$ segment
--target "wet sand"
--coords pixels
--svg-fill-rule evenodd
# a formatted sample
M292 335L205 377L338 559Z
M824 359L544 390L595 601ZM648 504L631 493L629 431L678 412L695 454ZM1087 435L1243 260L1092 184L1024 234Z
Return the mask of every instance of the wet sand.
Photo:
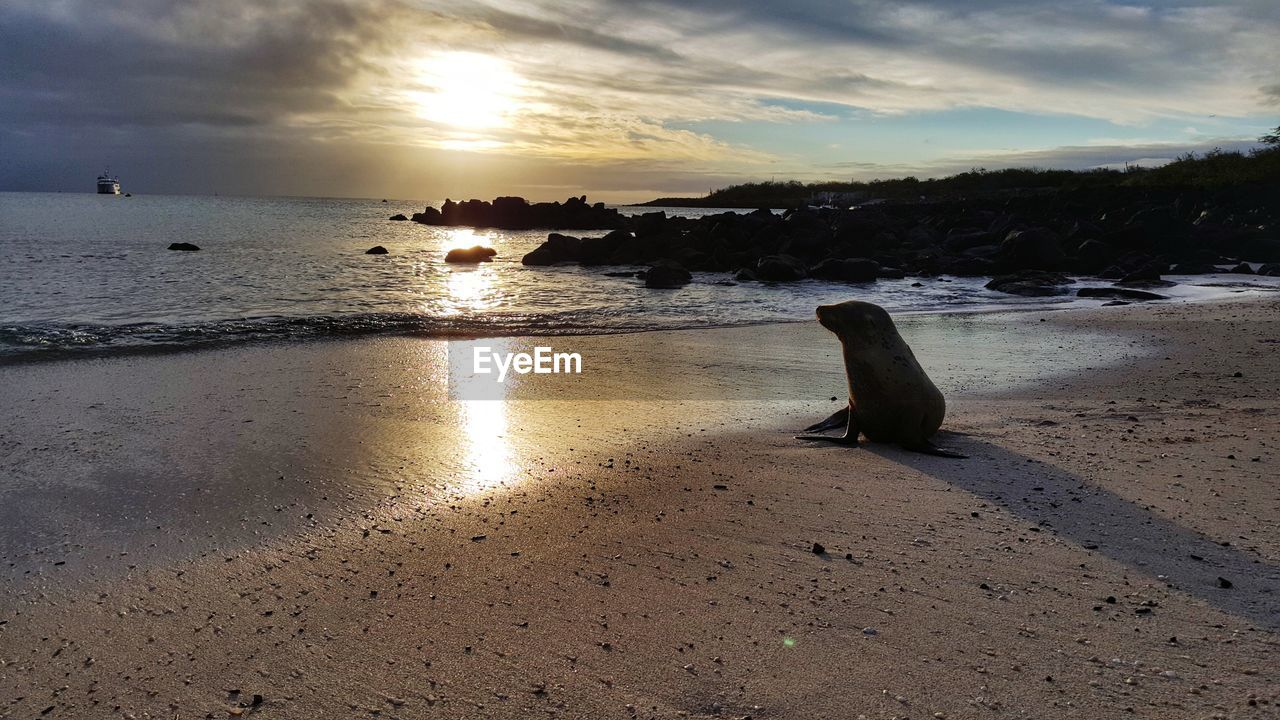
M1280 489L1274 483L1280 302L1252 302L904 319L903 331L950 401L945 443L973 456L961 462L872 445L858 451L796 442L792 431L833 411L843 383L835 341L814 324L552 340L585 356L584 376L517 388L508 402L457 402L447 396L447 343L386 339L3 368L5 418L0 421L0 554L7 580L0 602L0 717L375 717L1117 717L1262 717L1274 712L1280 678L1273 667L1280 621Z

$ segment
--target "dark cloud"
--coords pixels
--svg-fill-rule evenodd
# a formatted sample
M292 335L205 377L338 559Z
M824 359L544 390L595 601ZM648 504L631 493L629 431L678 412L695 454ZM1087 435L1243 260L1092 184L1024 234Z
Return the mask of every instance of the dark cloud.
M334 92L345 87L358 73L377 69L369 64L370 51L385 43L383 19L394 6L380 2L361 7L341 2L259 2L242 5L238 16L227 17L225 4L136 2L114 3L115 13L102 13L100 2L71 3L69 12L54 15L43 2L0 5L0 94L12 101L0 105L0 125L23 126L44 124L67 127L192 124L239 126L269 123L287 114L332 109L338 104Z

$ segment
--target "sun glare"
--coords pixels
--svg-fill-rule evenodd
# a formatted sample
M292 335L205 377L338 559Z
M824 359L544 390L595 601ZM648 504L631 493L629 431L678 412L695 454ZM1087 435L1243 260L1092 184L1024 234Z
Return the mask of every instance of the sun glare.
M418 104L418 114L425 119L462 130L490 129L509 125L513 112L517 109L523 81L503 60L476 53L452 52L425 58L419 65L419 81L425 90L413 93L413 100Z

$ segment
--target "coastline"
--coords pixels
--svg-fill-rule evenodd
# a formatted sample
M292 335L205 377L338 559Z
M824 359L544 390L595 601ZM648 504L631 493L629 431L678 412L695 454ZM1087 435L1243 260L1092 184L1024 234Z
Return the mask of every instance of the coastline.
M220 717L257 692L264 716L440 716L767 717L1030 714L1094 717L1132 706L1137 716L1200 717L1220 709L1245 718L1280 700L1263 655L1274 650L1280 540L1265 519L1277 500L1263 473L1279 433L1274 399L1280 364L1258 359L1276 351L1275 299L1022 314L1005 328L1000 317L903 319L904 332L951 401L944 440L974 457L962 463L875 446L853 451L797 443L788 431L827 414L842 385L835 341L813 323L656 333L661 342L637 349L635 335L597 336L596 349L627 361L602 403L568 399L511 403L505 414L465 415L438 396L440 361L423 354L430 342L397 338L2 369L42 377L49 394L27 398L10 422L70 451L38 450L19 466L24 447L5 447L11 477L88 478L81 467L151 469L137 486L181 487L184 472L223 493L195 494L128 557L45 544L0 599L6 665L0 671L0 715L75 717L102 707L143 716ZM624 395L658 349L688 359L753 344L770 350L744 363L709 362L707 372L739 389L767 379L768 398L722 397L724 385L689 381L659 398ZM103 495L118 476L100 476L64 502L110 516L113 503L162 506L166 497ZM202 532L219 550L167 558L164 537L196 541ZM1064 371L1045 377L1037 369L1056 356ZM66 398L77 382L91 397ZM977 351L947 355L949 343Z

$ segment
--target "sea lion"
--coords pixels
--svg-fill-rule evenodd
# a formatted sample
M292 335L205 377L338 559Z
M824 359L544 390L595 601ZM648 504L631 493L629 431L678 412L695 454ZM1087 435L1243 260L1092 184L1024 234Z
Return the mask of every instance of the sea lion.
M860 301L849 301L838 304L819 306L815 312L819 322L838 337L841 342L849 388L849 406L805 429L809 432L820 432L846 426L844 436L802 435L797 439L826 441L857 446L859 433L876 442L897 443L907 450L962 459L967 457L935 446L929 441L941 425L945 412L945 398L929 378L896 328L888 312L876 305Z

